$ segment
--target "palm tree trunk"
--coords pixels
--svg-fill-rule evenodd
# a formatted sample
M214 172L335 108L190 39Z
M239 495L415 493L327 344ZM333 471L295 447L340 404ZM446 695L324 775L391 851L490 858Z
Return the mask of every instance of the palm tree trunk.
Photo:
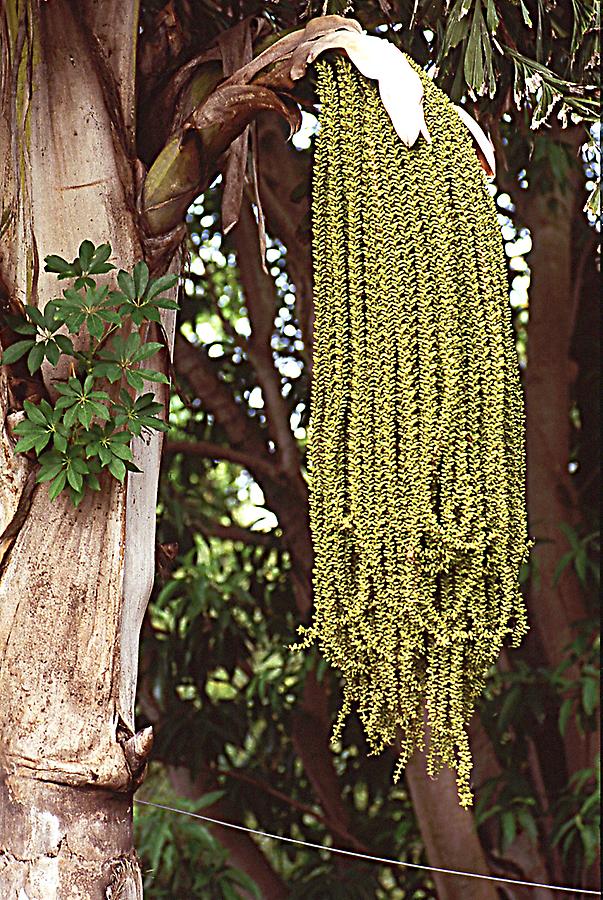
M19 406L5 379L0 396L3 406L3 469L1 474L0 665L0 895L7 900L26 897L61 898L142 897L141 877L132 842L132 797L152 741L150 730L134 735L134 711L139 629L152 584L155 508L161 439L134 449L143 475L132 474L124 488L113 479L75 510L69 500L49 501L45 485L34 486L32 463L14 453L10 427ZM127 268L144 255L136 214L133 169L133 73L138 27L138 5L116 2L71 4L65 0L24 4L6 0L0 24L2 77L0 147L4 189L2 201L3 244L0 259L0 283L5 289L4 305L15 310L25 302L42 308L57 292L56 282L42 271L44 255L55 252L72 259L82 239L112 243L116 263ZM49 389L49 371L44 372L45 385L29 386L40 393Z

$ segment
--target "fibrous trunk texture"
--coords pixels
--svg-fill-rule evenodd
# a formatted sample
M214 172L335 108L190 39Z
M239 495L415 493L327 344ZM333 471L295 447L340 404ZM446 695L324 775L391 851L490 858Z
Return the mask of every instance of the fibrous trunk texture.
M142 897L141 880L132 842L132 795L151 745L150 731L134 736L134 710L139 630L152 583L156 494L161 438L139 441L133 452L143 473L131 475L124 488L115 479L103 481L103 490L74 509L68 499L49 500L46 485L33 486L34 465L23 456L14 457L10 424L17 416L23 385L3 390L2 443L5 464L1 476L2 567L0 571L0 822L0 896L5 900L58 900L64 898ZM116 264L128 268L143 255L135 209L130 149L132 142L132 82L138 18L137 3L79 3L55 0L51 3L9 4L2 17L2 96L0 146L3 173L1 275L5 305L16 311L25 302L42 308L57 292L56 281L42 271L44 256L54 252L73 259L82 240L111 243ZM44 384L30 386L33 391L52 393L52 370L44 371Z
M322 108L314 175L315 338L311 436L311 521L315 550L315 617L302 645L317 639L327 659L343 673L344 702L333 737L340 735L347 714L356 707L372 750L378 752L402 734L398 774L416 748L423 748L423 708L426 704L429 733L428 770L433 776L445 765L456 770L461 804L470 805L471 757L466 729L475 701L506 637L517 643L527 628L517 575L527 553L523 416L518 364L513 340L503 251L495 210L467 132L448 99L423 74L426 119L432 140L407 149L397 137L372 84L343 61L318 66Z

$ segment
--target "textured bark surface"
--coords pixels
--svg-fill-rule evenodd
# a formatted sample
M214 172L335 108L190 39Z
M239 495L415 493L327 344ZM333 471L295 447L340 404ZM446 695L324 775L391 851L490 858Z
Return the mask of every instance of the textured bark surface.
M132 818L131 799L126 795L97 789L79 788L39 781L29 777L9 776L0 786L0 824L4 835L11 834L10 846L0 858L0 884L3 898L42 900L49 898L71 898L135 900L143 895L138 863L132 848Z
M151 732L133 736L139 627L152 583L156 486L159 466L160 437L139 443L135 453L144 474L130 475L125 488L105 476L101 493L86 497L77 510L63 497L51 504L44 485L31 488L31 464L22 456L13 456L10 426L11 396L4 389L4 464L0 485L4 557L0 580L0 767L2 771L0 854L0 895L4 898L141 897L141 880L132 844L131 795L151 745ZM58 292L55 278L42 273L44 255L55 252L72 259L82 239L111 243L117 264L128 268L143 255L137 227L129 147L133 138L132 73L137 31L137 4L103 3L90 2L77 5L56 0L19 10L16 33L4 28L1 142L5 186L3 205L10 211L0 264L11 307L30 302L41 308ZM52 395L52 371L44 370L45 389Z
M569 546L560 525L577 526L581 516L574 480L568 468L573 440L570 413L578 367L572 356L572 345L581 290L575 236L576 218L584 216L579 150L583 140L583 132L576 126L563 136L574 163L562 185L554 182L549 193L526 192L517 209L535 237L533 248L528 258L531 271L528 336L528 361L525 380L527 424L527 492L531 534L537 539L532 555L535 575L530 582L528 610L534 633L527 641L533 645L532 655L551 667L559 666L567 658L567 647L575 636L575 625L587 615L585 596L572 565L566 566L559 578L556 573L557 565ZM595 735L584 737L571 716L563 739L568 775L592 765ZM546 752L539 748L542 766L546 766ZM571 669L567 674L577 676Z
M434 782L427 776L424 754L415 754L406 768L405 776L430 865L437 867L484 873L488 873L489 869L476 831L472 813L459 806L455 780L451 771L445 768ZM486 881L432 873L439 900L498 900L498 893L495 885Z
M547 193L526 197L520 207L523 217L535 236L534 245L529 257L531 274L528 338L528 361L525 383L527 422L527 478L530 531L538 540L533 552L538 574L532 582L529 600L532 613L531 620L540 640L545 657L550 665L557 665L564 659L566 646L573 636L572 624L584 617L585 608L579 585L571 568L567 567L558 583L553 583L556 564L567 548L559 523L575 524L579 514L568 466L570 455L570 412L572 389L578 369L570 354L575 321L573 238L573 223L581 198L577 164L567 183ZM583 137L577 128L567 138L576 154Z

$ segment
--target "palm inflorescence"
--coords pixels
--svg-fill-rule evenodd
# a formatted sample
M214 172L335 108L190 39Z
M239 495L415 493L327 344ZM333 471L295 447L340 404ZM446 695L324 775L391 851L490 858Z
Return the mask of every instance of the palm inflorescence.
M313 247L315 290L315 351L310 449L311 523L315 553L313 623L302 632L300 648L317 640L326 659L342 673L343 703L333 734L337 740L349 713L356 709L373 753L395 744L400 748L396 778L415 750L425 748L425 719L428 726L428 772L434 776L444 765L455 769L461 805L471 804L471 758L467 728L476 700L507 636L517 645L528 628L517 575L529 549L524 498L524 429L523 404L508 301L506 269L495 209L469 135L449 99L422 73L425 115L431 138L408 148L398 139L373 83L359 74L345 59L317 64L321 117L315 155L313 193Z

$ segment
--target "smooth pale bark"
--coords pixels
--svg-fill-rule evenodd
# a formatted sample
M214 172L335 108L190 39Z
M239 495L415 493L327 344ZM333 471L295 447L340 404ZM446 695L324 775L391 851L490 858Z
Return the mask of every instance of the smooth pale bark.
M0 577L0 765L1 774L0 895L5 899L142 897L141 877L132 842L132 795L151 745L150 731L134 736L134 707L139 631L153 578L153 553L160 436L137 444L136 457L145 474L131 474L125 487L103 475L101 492L87 496L77 510L63 497L51 504L44 485L31 488L31 463L11 453L15 440L5 433L0 493L5 552ZM72 259L82 239L112 243L115 263L127 268L143 256L135 210L134 180L128 151L133 139L133 70L137 31L137 4L53 1L13 8L16 31L3 26L2 116L0 134L4 182L3 207L10 212L0 260L1 280L11 300L36 304L40 308L60 290L55 278L43 273L43 256L54 252ZM0 394L6 416L9 396L5 389ZM51 369L44 369L45 384L51 391Z

